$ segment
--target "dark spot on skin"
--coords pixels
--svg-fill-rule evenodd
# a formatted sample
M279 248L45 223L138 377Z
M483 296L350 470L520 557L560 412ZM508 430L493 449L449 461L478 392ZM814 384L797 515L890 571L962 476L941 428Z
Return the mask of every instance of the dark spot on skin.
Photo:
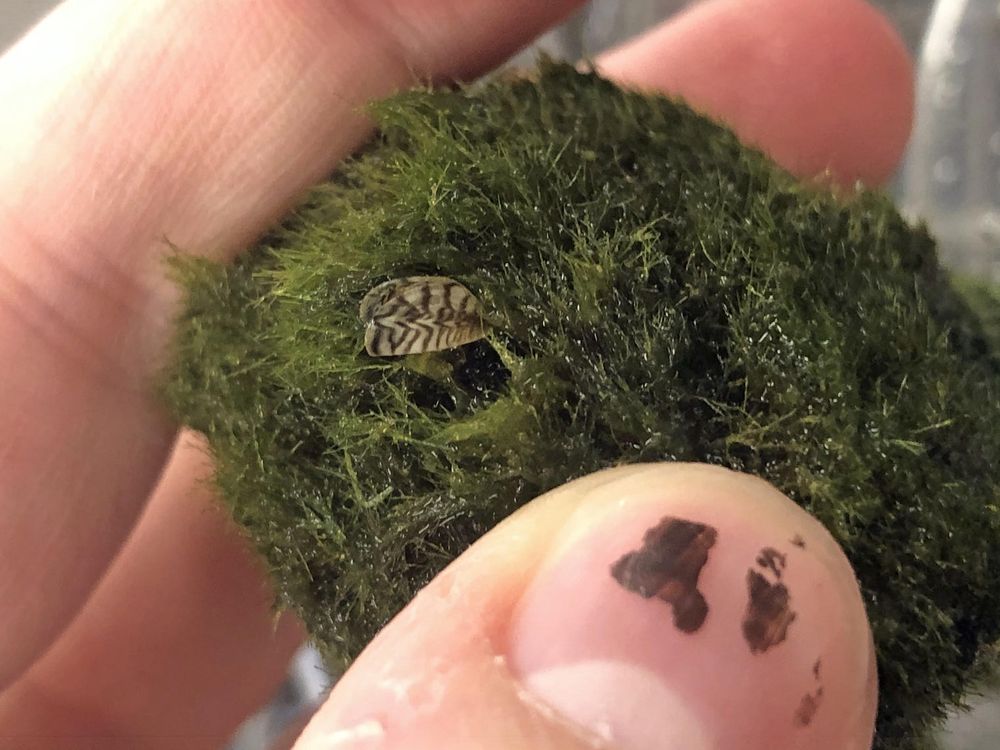
M748 597L749 601L742 625L743 634L750 647L752 653L761 653L785 640L788 628L797 615L789 608L790 597L787 587L781 583L771 583L760 573L754 570L749 570L747 575Z
M797 726L804 727L810 724L821 704L823 695L823 688L819 687L814 693L807 694L803 696L794 715L794 721Z
M796 534L791 540L791 544L802 549L806 549L806 543L801 535Z
M772 548L768 547L761 550L756 560L758 566L773 573L776 578L780 579L783 571L786 566L786 556Z
M798 705L794 713L794 724L799 727L805 727L809 725L816 714L822 702L824 691L821 681L821 659L817 658L812 667L812 673L817 684L815 690L803 696Z
M699 575L717 538L717 531L711 526L667 516L644 534L642 548L626 554L612 565L611 574L622 587L647 599L657 597L672 607L674 624L681 632L692 633L700 629L707 616L708 606L704 596L696 589Z

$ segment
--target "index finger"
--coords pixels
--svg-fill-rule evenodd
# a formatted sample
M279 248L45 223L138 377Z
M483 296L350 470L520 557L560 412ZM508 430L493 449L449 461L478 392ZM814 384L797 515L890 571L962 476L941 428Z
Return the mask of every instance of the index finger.
M744 141L759 146L789 171L811 178L828 169L837 183L849 186L859 180L869 185L880 185L894 171L909 138L913 105L912 66L902 41L886 19L864 0L759 0L743 3L709 2L697 4L672 23L653 29L643 41L623 46L602 57L601 69L610 76L626 76L634 86L682 93L692 105L733 125Z

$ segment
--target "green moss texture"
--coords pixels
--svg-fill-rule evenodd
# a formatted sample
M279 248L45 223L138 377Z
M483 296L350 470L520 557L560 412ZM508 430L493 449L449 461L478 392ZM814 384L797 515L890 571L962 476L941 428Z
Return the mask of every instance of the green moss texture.
M442 567L517 506L572 478L615 464L665 460L704 461L763 476L819 518L843 546L859 574L876 638L882 689L878 741L881 748L918 748L926 731L986 670L987 654L1000 635L1000 566L998 341L941 272L931 238L906 224L885 197L861 190L841 197L798 181L681 102L624 91L593 74L546 62L533 80L497 80L465 89L406 92L374 108L380 131L372 142L232 267L179 259L173 266L187 299L164 391L177 416L207 437L218 466L217 486L270 565L283 605L299 612L332 666L346 662ZM366 356L357 304L368 290L387 279L418 274L450 276L466 285L483 304L492 325L488 338L457 349L398 358Z

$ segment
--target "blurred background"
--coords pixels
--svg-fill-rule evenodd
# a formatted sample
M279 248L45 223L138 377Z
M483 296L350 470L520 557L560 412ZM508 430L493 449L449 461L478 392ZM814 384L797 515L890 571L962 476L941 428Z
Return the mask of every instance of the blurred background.
M1000 281L1000 0L873 0L895 23L917 62L917 117L906 158L890 188L902 208L910 217L926 220L938 239L942 256L950 267ZM567 60L591 56L673 15L694 0L592 0L577 14L513 60L513 64L529 64L540 49ZM233 739L229 750L265 750L295 714L319 703L330 682L314 652L305 648L292 660L288 678L268 708L248 721ZM1000 747L1000 702L997 698L971 697L969 712L954 716L939 738L945 750L995 750ZM0 50L7 48L54 4L57 0L0 0Z

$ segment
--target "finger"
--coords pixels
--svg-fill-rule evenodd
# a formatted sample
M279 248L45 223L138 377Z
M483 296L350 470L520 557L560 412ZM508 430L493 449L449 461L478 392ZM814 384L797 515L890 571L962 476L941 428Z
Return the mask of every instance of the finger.
M675 92L684 96L692 105L731 124L742 138L759 146L789 170L810 178L828 169L839 183L850 186L857 180L875 186L886 180L896 167L909 136L913 107L912 66L905 48L892 26L864 0L712 0L694 5L691 10L601 58L599 68L608 75L624 79L637 86Z
M738 747L742 750L849 750L869 747L874 724L875 675L871 637L857 583L842 552L819 523L765 482L715 467L675 464L634 467L597 474L545 495L491 532L426 588L373 642L338 685L298 741L296 750L319 748L527 748L580 749L593 747L598 738L621 750Z
M422 76L469 75L498 60L569 9L575 0L540 3L529 0L422 0L418 2L298 0L271 2L176 0L70 0L0 60L0 99L6 103L0 134L4 147L0 180L0 361L15 364L0 371L0 545L0 598L17 605L0 608L0 688L40 653L80 606L134 522L171 446L173 427L161 412L148 385L163 357L173 295L162 274L163 240L222 259L231 255L282 212L302 189L324 176L358 142L367 127L358 106Z
M276 620L260 563L209 492L209 467L203 448L188 438L183 440L135 531L81 613L49 651L0 697L0 747L16 747L20 750L74 750L92 744L107 750L142 748L146 750L221 748L241 720L272 696L302 635L299 624L288 615Z

